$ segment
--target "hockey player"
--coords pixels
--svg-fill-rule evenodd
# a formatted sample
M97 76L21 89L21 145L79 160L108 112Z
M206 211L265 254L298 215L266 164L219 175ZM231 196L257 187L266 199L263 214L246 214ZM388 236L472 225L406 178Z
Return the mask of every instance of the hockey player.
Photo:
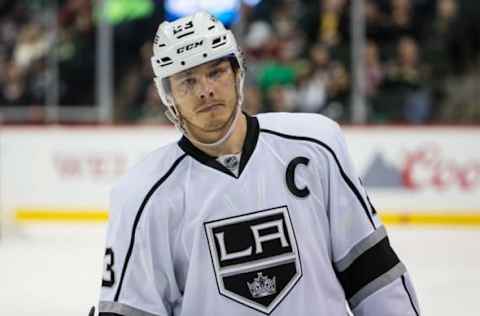
M419 316L416 296L405 267L390 246L385 229L354 172L340 128L336 123L321 115L276 113L250 116L241 111L244 71L243 60L234 37L217 19L205 12L170 22L161 23L155 38L152 61L156 85L169 117L184 136L179 141L158 149L131 170L113 190L105 254L105 263L99 307L100 315L149 316L275 315L280 316L305 315L346 316L349 308L355 316Z

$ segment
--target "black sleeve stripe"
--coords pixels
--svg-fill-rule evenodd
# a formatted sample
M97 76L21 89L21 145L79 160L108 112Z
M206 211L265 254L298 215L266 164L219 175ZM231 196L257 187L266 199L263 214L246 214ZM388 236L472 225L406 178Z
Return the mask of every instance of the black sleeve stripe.
M372 282L381 277L400 263L399 259L389 244L388 237L385 237L374 246L367 250L352 263L349 267L342 271L336 271L339 280L343 288L348 301L361 290Z
M400 262L395 266L387 272L367 285L354 295L348 302L352 310L356 308L360 303L373 294L397 280L400 281L401 276L406 273L406 269L404 265Z
M117 314L119 313L114 313L106 312L108 313L102 312L101 313L100 311L99 316L125 316L127 315Z
M138 224L144 209L147 203L153 194L167 178L171 175L178 165L186 156L186 154L184 154L177 159L166 173L154 184L145 197L136 215L133 225L129 247L125 258L121 275L120 280L114 299L115 302L117 302L122 288L123 282L128 265L133 249L135 241L136 231Z
M386 237L387 237L387 233L385 228L386 227L382 226L377 229L371 234L363 239L359 242L342 258L334 263L336 270L341 272L345 270L359 257L366 251L375 245Z
M410 293L406 284L405 275L402 275L401 280L402 278L402 283L405 290L406 291L411 304L416 316L419 316L419 312L418 312L416 307L413 301L411 293Z
M343 169L334 151L326 144L316 139L306 137L290 135L285 134L270 130L266 129L262 129L259 131L285 138L295 140L305 141L314 143L326 149L333 157L338 167L343 179L348 186L354 194L360 203L368 218L371 224L374 229L376 228L371 214L368 208L366 203L362 197L360 193Z

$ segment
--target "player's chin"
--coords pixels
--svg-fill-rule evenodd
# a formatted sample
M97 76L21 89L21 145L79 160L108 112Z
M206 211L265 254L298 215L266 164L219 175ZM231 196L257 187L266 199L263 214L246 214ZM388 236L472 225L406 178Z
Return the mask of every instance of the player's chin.
M204 127L203 129L208 132L216 132L220 131L226 127L228 123L228 120L217 120L219 119L211 121L205 123L203 127Z
M211 117L204 121L204 122L203 126L206 131L211 132L216 132L220 131L224 129L229 125L230 121L230 114L229 116L227 112L225 115L219 115L212 117Z

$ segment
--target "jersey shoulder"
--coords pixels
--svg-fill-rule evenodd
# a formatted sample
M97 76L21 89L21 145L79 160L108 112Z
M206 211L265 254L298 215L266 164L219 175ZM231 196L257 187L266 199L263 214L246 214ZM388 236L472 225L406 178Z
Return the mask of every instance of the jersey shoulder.
M306 138L315 140L330 144L335 144L341 136L341 131L340 126L336 122L321 114L303 113L267 113L257 115L261 131L264 132L295 138Z
M111 192L111 209L110 207L111 216L115 216L120 212L124 212L130 210L135 211L142 203L150 192L160 181L164 181L171 175L178 164L185 156L184 152L180 149L176 143L171 143L152 152L131 168L117 183L113 188ZM127 206L138 206L136 207L125 207Z

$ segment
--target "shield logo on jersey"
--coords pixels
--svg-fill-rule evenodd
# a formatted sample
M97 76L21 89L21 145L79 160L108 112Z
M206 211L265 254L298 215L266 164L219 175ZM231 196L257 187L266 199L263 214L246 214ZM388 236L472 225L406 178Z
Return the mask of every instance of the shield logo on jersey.
M266 314L270 314L290 292L302 275L300 258L293 228L287 206L283 206L275 208L204 223L218 287L221 294L240 303Z

